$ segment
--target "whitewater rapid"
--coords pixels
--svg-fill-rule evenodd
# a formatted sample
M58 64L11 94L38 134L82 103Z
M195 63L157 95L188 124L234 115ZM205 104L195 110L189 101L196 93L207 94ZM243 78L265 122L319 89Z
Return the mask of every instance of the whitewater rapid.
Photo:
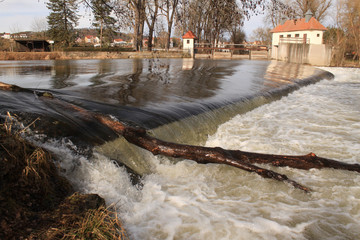
M175 163L164 157L155 157L145 152L144 160L151 164L153 173L144 177L141 188L132 185L126 171L101 154L97 154L91 159L78 155L63 146L71 143L61 142L48 142L46 147L60 155L62 160L58 163L70 181L83 193L96 193L106 199L107 204L118 210L131 239L309 239L358 239L360 235L360 174L346 171L328 169L307 171L288 168L270 168L286 175L313 190L309 195L286 184L263 178L257 175L227 166L221 166L213 164L201 165L188 160ZM206 145L248 151L278 154L306 154L312 151L319 156L351 163L360 162L360 69L338 68L323 68L335 74L335 79L322 81L302 88L277 101L264 105L244 114L236 116L219 127L214 135L209 136Z

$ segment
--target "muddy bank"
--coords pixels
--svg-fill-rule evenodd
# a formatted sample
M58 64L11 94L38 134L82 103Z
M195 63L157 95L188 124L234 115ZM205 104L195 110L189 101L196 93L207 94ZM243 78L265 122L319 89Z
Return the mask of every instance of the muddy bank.
M127 235L121 224L120 220L113 216L111 211L106 208L104 199L95 194L81 194L75 193L71 185L64 177L60 176L50 153L28 142L21 137L23 130L16 130L11 120L0 117L0 239L98 239L100 234L107 239L127 239Z
M180 58L189 57L189 55L181 52L0 52L0 60L56 60L79 59L115 59L138 58Z

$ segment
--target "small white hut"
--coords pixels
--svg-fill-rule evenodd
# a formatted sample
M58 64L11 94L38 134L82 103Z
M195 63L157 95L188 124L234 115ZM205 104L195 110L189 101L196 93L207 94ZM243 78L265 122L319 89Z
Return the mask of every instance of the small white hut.
M183 42L183 50L189 52L192 58L194 55L195 41L197 38L193 32L192 31L188 31L185 35L182 36Z

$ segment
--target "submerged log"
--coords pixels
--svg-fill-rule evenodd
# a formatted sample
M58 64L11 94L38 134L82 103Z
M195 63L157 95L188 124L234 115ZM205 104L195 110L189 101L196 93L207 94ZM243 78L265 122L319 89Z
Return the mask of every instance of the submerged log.
M249 172L253 172L265 178L269 178L287 183L306 192L311 190L307 187L303 186L295 181L290 179L285 174L280 174L274 171L262 168L253 164L269 164L280 167L285 166L307 170L313 168L321 169L324 168L331 168L360 172L360 164L350 164L319 157L312 153L301 156L296 156L276 155L255 153L236 150L228 150L218 147L213 148L209 147L186 145L164 141L151 136L142 128L131 127L108 116L98 113L91 112L83 108L57 98L52 94L47 94L43 92L35 92L39 100L46 102L49 107L65 109L68 114L75 114L79 118L89 121L94 121L108 127L113 131L122 136L130 143L147 150L156 155L162 155L170 157L187 159L195 161L201 164L213 163L220 164L224 164L239 168ZM12 85L0 84L0 90L29 92L29 90Z

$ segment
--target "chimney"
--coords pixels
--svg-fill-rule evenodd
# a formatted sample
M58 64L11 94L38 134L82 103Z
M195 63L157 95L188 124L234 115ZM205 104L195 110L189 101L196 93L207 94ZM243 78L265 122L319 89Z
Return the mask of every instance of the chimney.
M305 22L309 22L310 20L313 16L312 11L311 13L310 9L306 12L305 17Z

